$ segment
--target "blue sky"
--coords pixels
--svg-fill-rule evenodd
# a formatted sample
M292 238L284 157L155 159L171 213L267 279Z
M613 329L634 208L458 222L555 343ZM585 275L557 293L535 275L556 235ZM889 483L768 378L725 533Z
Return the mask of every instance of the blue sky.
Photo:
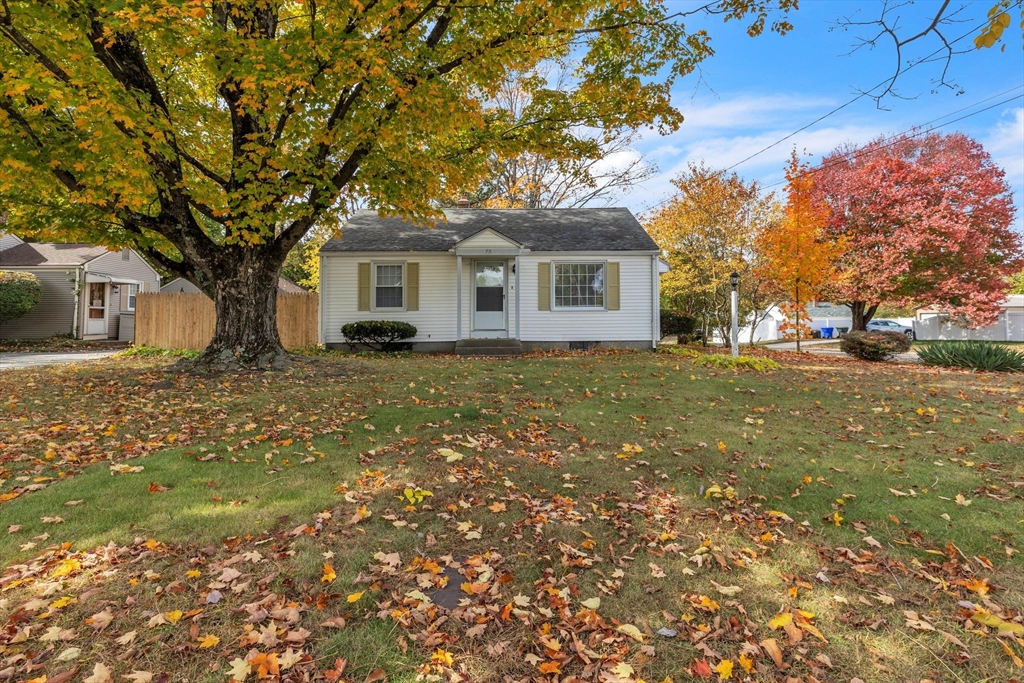
M707 27L717 54L702 65L702 73L682 80L676 86L672 98L687 119L676 133L666 136L644 131L634 149L659 168L659 174L617 201L640 215L671 195L670 179L686 168L687 161L704 161L713 168L725 168L802 127L893 74L894 53L889 43L848 55L858 34L833 28L841 15L867 19L877 17L882 4L874 0L804 0L792 19L796 29L785 36L748 37L739 23L722 24L719 19L702 19L697 23ZM812 163L844 142L861 143L920 125L969 106L948 118L960 117L1017 95L1013 101L940 129L944 132L960 130L981 141L997 163L1005 169L1018 206L1017 229L1024 230L1024 100L1024 53L1014 20L1006 50L976 50L954 57L948 77L963 93L934 85L942 70L942 63L922 64L903 74L897 84L898 92L913 99L885 98L882 109L868 96L734 170L742 176L769 184L783 180L782 168L793 147L812 153ZM937 7L937 2L926 0L900 10L906 32L921 30ZM948 37L959 37L980 23L994 0L968 3L962 16L967 22L947 28ZM932 37L909 46L910 56L921 58L941 45ZM971 48L973 35L958 42L958 48ZM697 3L669 2L681 10ZM981 104L975 104L1005 91L1011 91Z

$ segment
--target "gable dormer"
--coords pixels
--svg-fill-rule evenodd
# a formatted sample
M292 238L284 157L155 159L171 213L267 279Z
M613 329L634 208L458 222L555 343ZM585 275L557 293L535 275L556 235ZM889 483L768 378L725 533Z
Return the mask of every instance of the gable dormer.
M472 235L457 242L451 251L460 256L515 256L526 252L522 245L492 228L487 227L480 230Z

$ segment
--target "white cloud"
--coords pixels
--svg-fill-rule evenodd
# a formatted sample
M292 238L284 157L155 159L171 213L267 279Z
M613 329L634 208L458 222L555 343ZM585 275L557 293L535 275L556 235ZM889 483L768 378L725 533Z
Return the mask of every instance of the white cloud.
M626 149L611 154L594 163L591 170L595 176L601 176L607 174L611 174L622 171L638 161L642 158L641 152L631 149Z
M662 163L658 174L630 195L630 204L640 211L669 197L673 191L671 179L686 170L688 163L704 161L710 168L728 168L791 133L792 129L776 128L762 131L739 131L733 136L721 134L711 137L696 136L685 148L679 148L669 164ZM846 142L862 144L878 136L882 131L874 127L855 125L847 125L804 131L734 169L743 177L749 180L755 179L766 185L783 180L785 165L794 146L800 152L806 150L814 155L812 162Z
M690 104L675 102L684 116L684 127L703 129L714 129L744 127L761 127L775 124L794 112L810 110L820 110L835 104L834 100L830 98L796 95L781 95L777 96L742 96L709 104L691 102Z
M1002 117L983 141L984 147L991 155L994 161L1005 170L1007 180L1017 193L1024 191L1024 106L1006 111Z

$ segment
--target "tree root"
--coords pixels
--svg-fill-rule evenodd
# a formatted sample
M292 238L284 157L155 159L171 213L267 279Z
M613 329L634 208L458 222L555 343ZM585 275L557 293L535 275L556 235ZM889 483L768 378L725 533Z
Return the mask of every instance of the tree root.
M236 351L225 349L216 350L208 348L196 359L182 359L169 368L173 371L195 374L213 375L227 373L276 371L285 370L293 365L294 361L284 349L271 350L252 357L247 357Z

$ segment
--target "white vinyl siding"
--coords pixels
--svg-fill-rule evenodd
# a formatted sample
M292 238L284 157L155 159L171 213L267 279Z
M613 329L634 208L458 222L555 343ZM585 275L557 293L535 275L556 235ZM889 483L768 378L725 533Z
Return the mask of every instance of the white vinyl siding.
M391 320L407 322L417 327L417 335L411 342L453 342L456 338L456 277L455 256L446 253L432 254L419 253L411 254L403 260L419 263L419 311L391 310L358 311L358 264L369 262L384 264L388 262L395 263L394 254L381 254L372 255L324 254L322 258L320 287L322 312L321 317L323 344L345 343L341 330L343 324L364 320ZM375 276L371 268L371 279Z
M459 242L459 249L504 249L518 247L515 243L492 230L485 229L466 239Z
M42 268L36 269L24 267L5 266L4 270L34 273L39 280L43 290L42 298L35 308L23 317L13 320L0 323L0 338L9 339L34 339L71 334L75 310L75 269L57 268Z
M560 253L531 253L521 257L521 317L522 331L519 337L522 341L549 342L592 341L654 341L652 255L583 254ZM538 262L551 262L553 272L555 263L580 262L619 262L621 310L557 308L551 311L539 311L537 286Z

